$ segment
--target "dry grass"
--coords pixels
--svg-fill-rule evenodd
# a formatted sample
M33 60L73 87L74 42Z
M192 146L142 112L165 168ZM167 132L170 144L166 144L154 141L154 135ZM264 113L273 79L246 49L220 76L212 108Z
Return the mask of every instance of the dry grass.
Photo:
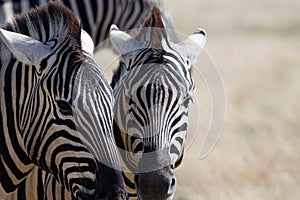
M176 199L180 200L195 199L259 199L300 199L300 140L299 136L300 126L300 91L299 87L300 69L300 4L298 0L235 1L231 0L227 1L192 0L184 1L165 0L165 4L169 9L179 32L188 34L198 27L202 27L207 31L208 39L206 48L221 72L227 92L227 114L225 126L220 140L210 155L203 160L199 160L199 147L203 138L203 133L199 133L199 137L187 152L182 166L176 171L179 181Z
M295 0L281 1L258 1L214 1L202 0L178 1L166 0L166 4L169 8L178 30L187 34L199 26L205 28L208 34L208 42L206 48L222 73L227 94L227 117L222 137L212 153L202 161L197 158L201 141L196 141L186 155L184 165L178 172L179 180L177 199L300 199L300 155L299 123L300 111L300 92L298 78L300 78L300 15L298 11L300 7L300 2Z

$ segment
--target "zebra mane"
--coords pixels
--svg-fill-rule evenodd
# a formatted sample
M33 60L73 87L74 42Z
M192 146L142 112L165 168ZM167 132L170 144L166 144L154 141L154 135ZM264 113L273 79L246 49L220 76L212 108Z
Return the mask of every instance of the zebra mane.
M151 10L148 16L145 17L144 21L140 24L139 28L135 30L132 34L135 39L142 41L146 41L151 42L150 47L154 48L152 57L154 58L152 59L161 59L162 61L163 52L160 50L162 49L161 44L161 39L162 37L167 38L167 34L164 30L165 27L163 22L162 19L159 8L155 5L153 5ZM114 89L117 85L122 76L126 73L127 69L124 63L120 62L118 67L114 72L111 84L111 87ZM150 29L153 27L155 29Z
M133 33L135 38L138 40L142 41L146 41L150 42L152 47L157 48L162 48L161 45L161 41L162 37L167 39L167 35L164 29L165 27L159 8L155 5L153 6L152 6L151 10L148 16L146 16L144 20L140 25L135 33Z
M14 19L10 22L3 23L0 27L7 30L23 34L31 37L44 43L52 39L56 39L58 43L68 40L68 42L73 52L76 52L75 57L75 61L81 61L85 58L81 48L81 27L79 22L76 16L66 7L60 3L52 1L50 0L48 4L37 7L31 9L27 12L15 15Z
M162 20L159 8L155 5L153 6L152 6L151 10L148 16L147 15L144 21L139 27L139 28L150 27L164 28L164 24Z

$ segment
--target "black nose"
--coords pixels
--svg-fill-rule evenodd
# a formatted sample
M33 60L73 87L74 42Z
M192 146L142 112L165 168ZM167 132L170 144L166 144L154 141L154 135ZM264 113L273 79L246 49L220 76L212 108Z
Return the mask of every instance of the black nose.
M141 199L146 200L158 199L160 200L167 199L174 194L176 187L176 179L174 175L168 171L167 171L163 169L162 170L158 170L144 173L136 174L134 178L136 187L137 189L138 195Z

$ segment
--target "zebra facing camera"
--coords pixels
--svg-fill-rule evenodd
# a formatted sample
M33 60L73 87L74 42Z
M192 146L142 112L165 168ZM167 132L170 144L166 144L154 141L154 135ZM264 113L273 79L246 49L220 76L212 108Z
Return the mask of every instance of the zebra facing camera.
M185 137L185 151L188 155L189 150L193 145L195 140L201 140L203 145L195 148L199 148L199 158L202 159L206 157L212 150L216 144L221 134L225 118L225 91L222 79L215 64L212 61L207 52L203 49L201 54L196 63L192 65L190 70L195 86L192 92L191 97L192 101L189 101L189 109L187 133ZM136 96L135 93L138 90L147 90L147 87L155 87L159 90L169 91L171 93L176 94L187 94L183 87L171 92L167 87L165 87L163 82L158 82L154 79L146 82L141 82L135 85L127 95L126 100L133 108ZM129 156L133 160L129 168L127 163L121 166L123 171L140 172L156 170L157 166L164 167L157 164L155 168L141 169L137 168L137 164L141 159L142 155L152 157L160 152L138 152L135 154L119 148L121 155ZM120 126L126 132L131 136L134 136L142 140L150 136L154 136L159 134L159 131L153 132L148 132L148 135L143 135L136 130L141 129L147 130L146 129L156 124L151 123L147 124L145 122L144 126L140 126L140 124L132 124L130 129ZM105 64L99 66L107 66L103 70L107 80L111 79L113 73L119 64L121 57L115 54L110 54L110 57ZM171 37L171 42L177 44L187 38L187 36L172 30L166 30ZM126 124L134 123L134 115L132 112L126 111L126 117L122 118L123 122L121 124ZM162 102L157 102L152 105L150 110L151 115L156 115L156 109L162 109ZM149 32L149 28L145 28L145 30L136 30L136 29L126 32L130 35L134 35L138 31L145 31L145 35ZM172 159L161 162L166 166L172 163ZM140 49L131 49L128 54L132 55ZM177 101L183 103L183 96L178 96ZM159 70L145 72L145 74L157 73ZM110 41L104 41L103 44L107 44ZM122 83L126 85L126 81ZM156 130L160 130L158 126ZM147 67L146 65L142 67Z

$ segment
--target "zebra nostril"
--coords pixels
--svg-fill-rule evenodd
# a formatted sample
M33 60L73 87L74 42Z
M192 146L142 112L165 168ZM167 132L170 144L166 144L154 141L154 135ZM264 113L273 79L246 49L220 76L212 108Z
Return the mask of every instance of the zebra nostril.
M171 189L173 189L176 185L176 178L174 176L171 181L170 188Z
M171 183L171 185L169 186L174 187L176 183L176 182L175 178L172 178Z
M176 179L174 176L171 180L168 192L169 195L171 195L175 192L176 186Z

